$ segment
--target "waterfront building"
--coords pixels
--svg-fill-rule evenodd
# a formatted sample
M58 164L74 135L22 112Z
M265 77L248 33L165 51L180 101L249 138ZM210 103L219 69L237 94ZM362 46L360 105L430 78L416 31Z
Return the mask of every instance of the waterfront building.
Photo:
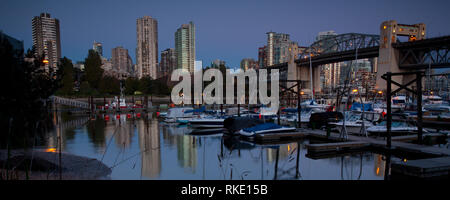
M60 31L59 20L51 17L49 13L41 13L40 16L35 16L32 20L32 27L33 47L35 54L35 56L39 57L43 56L43 58L49 62L45 62L45 69L48 73L50 68L55 71L57 70L58 64L61 57L61 52Z
M291 51L295 51L294 55L298 55L299 47L297 43L290 40L290 36L291 35L282 33L268 32L267 35L268 36L267 41L266 51L267 61L266 65L269 66L277 64L282 63L288 62L289 56L289 52Z
M169 48L161 52L161 61L159 67L158 78L166 76L171 74L173 70L177 68L177 60L176 53L174 48Z
M158 35L157 20L148 16L144 16L144 17L137 19L136 25L137 27L137 42L136 55L137 77L140 79L144 77L150 77L153 79L157 79L158 52Z
M259 67L261 67L262 68L267 66L267 46L262 46L264 47L259 47L258 50L258 63Z
M117 47L112 49L112 59L111 57L113 71L117 72L114 76L120 79L123 79L130 76L132 74L132 70L133 64L131 58L128 53L128 50L123 48L124 47Z
M196 49L195 44L195 27L192 21L188 24L182 24L180 28L175 32L175 48L177 59L177 68L180 69L185 69L192 73L193 71L194 73L195 63L195 53Z

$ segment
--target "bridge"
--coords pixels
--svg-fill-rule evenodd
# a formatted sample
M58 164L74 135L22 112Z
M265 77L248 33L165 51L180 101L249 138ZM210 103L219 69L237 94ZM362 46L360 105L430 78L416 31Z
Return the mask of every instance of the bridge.
M64 105L77 108L84 109L88 110L92 108L91 107L90 104L85 102L72 99L65 98L56 96L51 96L50 99L54 104Z
M370 58L376 59L374 64L376 65L375 69L377 73L377 80L376 89L381 90L386 90L386 82L380 77L387 72L391 72L395 73L416 70L422 70L430 68L446 68L450 67L450 56L449 52L450 40L450 36L425 39L425 24L419 24L411 25L399 24L394 20L382 22L380 29L381 35L351 33L343 34L329 37L315 42L299 55L295 55L292 51L287 62L265 67L268 69L280 69L281 79L294 80L299 80L303 83L301 90L307 90L312 83L314 92L321 91L320 84L320 70L319 66L327 64ZM395 81L402 83L406 83L411 81L412 77L405 76L403 77L397 77ZM408 42L401 42L398 36L404 36L408 37Z

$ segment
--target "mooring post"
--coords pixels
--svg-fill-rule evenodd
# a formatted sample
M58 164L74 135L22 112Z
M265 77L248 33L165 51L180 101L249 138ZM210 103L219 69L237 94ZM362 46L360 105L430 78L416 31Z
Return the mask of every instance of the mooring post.
M386 125L387 131L387 148L390 149L391 147L391 126L392 122L391 105L391 87L392 77L391 72L387 72L387 90L386 95L387 113L387 121Z
M295 177L298 178L299 178L300 173L299 170L299 166L300 150L300 144L301 146L300 142L297 142L297 152L296 167L296 173Z
M148 112L148 97L147 94L144 98L144 102L142 103L145 105L143 105L146 112Z
M280 152L279 148L277 148L276 153L275 169L274 180L277 180L278 164L279 160L279 150Z
M240 105L238 101L238 117L240 117Z
M386 163L385 165L384 180L390 180L391 163L391 152L388 152L385 157L385 163Z
M422 104L422 76L421 72L417 72L416 75L417 94L417 111L418 119L417 123L418 133L418 143L421 144L422 144L423 137L422 139L423 129L422 123L423 121Z
M280 120L280 115L281 111L280 106L278 106L277 119L278 125L281 125Z
M95 109L94 98L95 97L91 96L92 101L91 99L92 102L91 105L91 112L94 113Z
M297 106L298 122L298 128L301 128L301 98L300 85L298 81L297 92Z
M88 108L90 112L91 104L91 100L89 95L88 98Z

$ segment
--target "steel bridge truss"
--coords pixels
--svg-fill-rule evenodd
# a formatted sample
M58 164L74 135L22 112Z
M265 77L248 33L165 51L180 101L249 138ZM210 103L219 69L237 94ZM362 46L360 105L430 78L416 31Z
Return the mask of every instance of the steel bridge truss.
M394 44L393 46L399 50L399 59L398 63L400 68L416 69L437 68L446 68L450 67L450 55L449 51L450 41L450 36L443 37L430 39L419 41L404 43Z
M315 42L305 51L300 55L300 58L306 58L310 56L309 54L312 54L312 56L329 53L341 52L374 47L379 47L380 36L378 35L367 34L353 33L348 33L346 34L342 34L334 36L331 36Z

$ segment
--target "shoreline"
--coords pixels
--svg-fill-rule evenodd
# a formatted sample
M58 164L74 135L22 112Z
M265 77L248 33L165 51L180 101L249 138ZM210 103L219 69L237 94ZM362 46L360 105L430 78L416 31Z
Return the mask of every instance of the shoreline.
M6 169L7 151L6 149L0 149L0 178L9 180L109 180L112 170L103 163L96 159L79 156L67 153L61 153L61 161L60 159L59 153L47 152L40 150L11 150L10 162L11 166L9 170ZM29 169L31 165L31 169L28 174L28 179L27 178L27 174L25 168Z

